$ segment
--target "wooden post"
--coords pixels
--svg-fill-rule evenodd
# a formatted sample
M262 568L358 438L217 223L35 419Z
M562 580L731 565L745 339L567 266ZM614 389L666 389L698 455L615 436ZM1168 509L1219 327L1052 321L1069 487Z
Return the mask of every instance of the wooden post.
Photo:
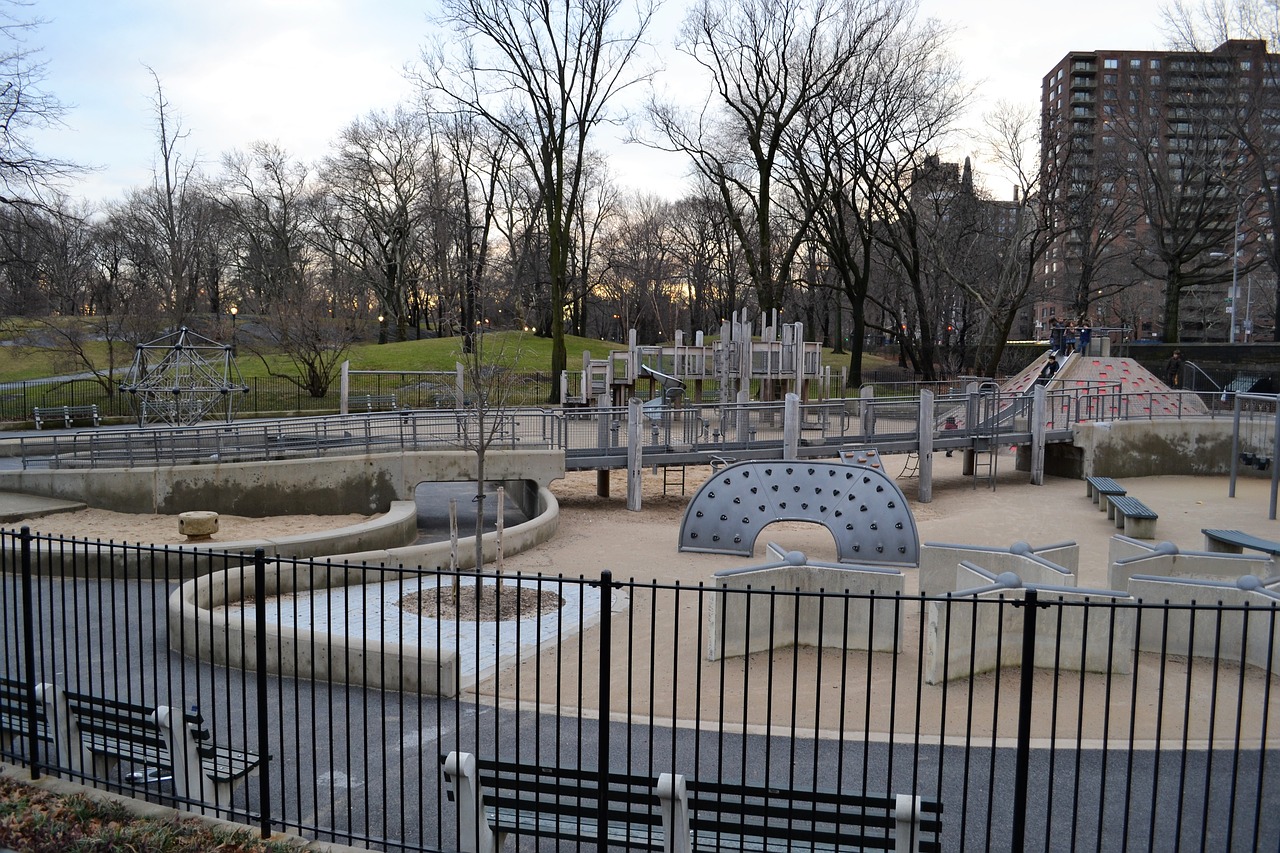
M933 438L935 419L935 394L925 388L920 394L918 422L918 451L920 480L918 494L918 500L922 503L932 502L932 472Z
M457 498L450 498L449 503L449 524L450 530L451 556L450 569L455 572L458 570L459 562L457 506Z
M800 397L794 393L787 393L784 399L784 407L783 454L786 459L797 459L800 433Z
M504 569L503 553L504 510L505 494L504 487L499 486L496 491L496 525L495 548L496 571L499 576L496 582L496 595L500 598L502 591L502 581L500 576Z
M1033 391L1033 396L1031 416L1031 447L1030 482L1035 485L1043 485L1045 473L1047 399L1045 386L1036 384Z
M340 414L345 415L349 413L349 376L350 364L349 360L344 360L341 366L340 383Z
M628 441L627 456L628 460L627 493L627 509L638 513L642 507L642 421L643 417L642 402L639 398L633 397L628 402Z

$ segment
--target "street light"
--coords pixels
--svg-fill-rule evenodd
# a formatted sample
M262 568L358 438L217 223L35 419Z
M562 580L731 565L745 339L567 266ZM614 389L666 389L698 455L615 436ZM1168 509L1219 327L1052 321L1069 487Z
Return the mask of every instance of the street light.
M238 313L238 306L233 304L230 309L232 324L231 350L233 357L237 353L236 330L236 321Z

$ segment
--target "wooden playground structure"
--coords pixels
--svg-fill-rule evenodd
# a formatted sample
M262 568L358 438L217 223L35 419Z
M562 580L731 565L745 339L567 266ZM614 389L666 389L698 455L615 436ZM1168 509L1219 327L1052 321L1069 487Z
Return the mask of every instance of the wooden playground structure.
M707 341L701 331L695 333L691 344L683 331L677 331L674 345L639 346L635 329L630 330L627 349L608 353L604 358L592 358L591 352L584 352L582 369L575 384L566 370L561 376L561 397L566 407L624 405L629 397L642 396L668 404L687 396L693 402L749 402L754 389L762 401L779 400L788 392L807 400L811 381L831 381L831 370L822 366L820 343L805 341L803 323L779 323L777 311L768 318L761 316L758 337L752 322L742 319L737 312L722 323L718 339ZM641 393L640 384L648 379L648 394Z

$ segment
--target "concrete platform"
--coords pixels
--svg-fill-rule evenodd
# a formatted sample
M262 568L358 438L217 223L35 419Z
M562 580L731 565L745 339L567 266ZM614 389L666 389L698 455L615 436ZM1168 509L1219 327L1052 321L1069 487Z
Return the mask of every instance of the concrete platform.
M87 507L84 502L59 499L21 493L0 491L0 524L11 523L24 518L41 517L61 513L78 511Z

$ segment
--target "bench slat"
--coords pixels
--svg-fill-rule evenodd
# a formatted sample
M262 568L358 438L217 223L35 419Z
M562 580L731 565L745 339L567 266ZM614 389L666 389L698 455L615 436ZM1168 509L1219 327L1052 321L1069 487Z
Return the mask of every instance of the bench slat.
M790 851L825 853L897 849L896 797L801 791L775 787L686 780L688 819L695 851L733 850L745 853L786 853ZM659 850L663 848L661 805L653 778L608 773L603 793L598 773L589 770L535 766L475 758L476 777L490 827L497 832L592 842L598 840L597 810L601 795L609 797L607 842L632 849ZM915 827L920 851L939 851L942 804L932 800L919 800L919 819ZM454 800L452 786L447 795Z
M1111 496L1110 501L1117 511L1128 517L1144 519L1157 519L1159 514L1135 498L1124 496Z
M1245 548L1273 555L1280 555L1280 542L1269 540L1238 530L1212 529L1202 529L1202 534L1205 535L1211 546L1215 543L1232 546L1237 554Z

